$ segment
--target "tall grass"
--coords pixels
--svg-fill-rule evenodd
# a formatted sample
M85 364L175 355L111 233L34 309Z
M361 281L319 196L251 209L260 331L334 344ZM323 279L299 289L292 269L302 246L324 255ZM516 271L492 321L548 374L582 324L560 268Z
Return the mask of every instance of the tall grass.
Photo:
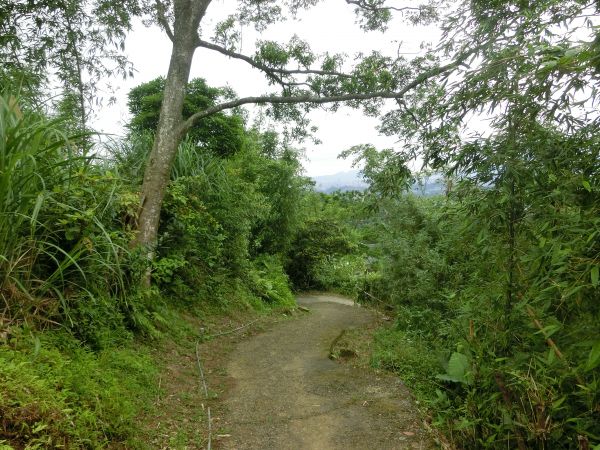
M68 327L77 325L71 317L74 298L94 301L101 295L113 295L126 290L121 260L127 255L122 236L106 227L105 223L114 219L114 211L117 200L115 182L96 170L90 159L76 154L77 142L82 136L68 137L61 130L61 124L21 106L17 97L5 92L0 99L0 325L25 321L37 326L44 323L65 323Z
M145 164L152 149L154 137L154 133L147 131L131 134L127 139L111 143L107 149L119 170L120 174L137 185L141 185L145 168ZM194 177L198 176L208 180L219 176L219 172L222 172L223 159L219 158L210 151L199 146L189 139L184 139L181 143L172 165L171 176L172 181L182 177Z
M40 231L45 226L37 220L50 192L50 180L57 172L68 171L68 164L72 155L68 153L68 140L53 123L45 120L32 113L23 113L17 98L9 94L0 95L0 293L4 307L2 313L4 319L10 319L26 311L36 314L40 308L45 308L43 298L36 298L35 288L45 284L42 280L36 279L33 269L44 249L39 245ZM66 158L59 158L60 150L67 150Z

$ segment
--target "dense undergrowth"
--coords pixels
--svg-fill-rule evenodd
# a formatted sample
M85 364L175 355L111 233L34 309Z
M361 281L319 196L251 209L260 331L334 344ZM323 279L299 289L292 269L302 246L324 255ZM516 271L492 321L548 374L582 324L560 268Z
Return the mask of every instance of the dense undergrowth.
M246 128L239 116L221 116L219 126L229 123L233 137L224 153L185 142L181 147L164 205L157 256L148 267L147 258L130 248L135 229L143 164L152 143L152 129L134 125L128 138L94 154L89 150L90 133L67 133L65 124L36 108L34 103L5 91L0 98L0 293L0 447L5 448L97 448L120 443L130 448L144 448L139 416L153 407L161 364L155 356L159 343L197 335L182 316L208 317L241 309L266 310L295 303L283 265L299 220L296 200L306 188L295 152L278 144L276 134ZM153 288L142 288L140 281L148 269L152 272Z
M413 391L448 444L464 448L592 448L600 443L599 377L600 357L598 293L599 230L598 166L577 140L578 158L561 152L569 152L570 139L562 138L562 151L546 160L539 160L535 179L527 178L524 173L507 187L502 176L482 188L471 177L454 184L449 196L417 197L409 194L387 199L373 191L365 194L338 194L320 197L322 214L338 219L338 226L348 230L336 237L347 241L346 254L328 259L325 270L315 270L310 284L316 288L337 290L395 314L395 325L377 331L372 365L397 372Z
M93 352L70 334L63 332L28 333L24 330L19 330L19 334L12 337L8 346L0 351L0 380L3 394L0 400L0 410L2 414L2 443L20 448L98 447L113 442L134 442L135 419L143 409L151 407L151 400L157 389L156 379L158 368L150 355L150 349L134 343Z

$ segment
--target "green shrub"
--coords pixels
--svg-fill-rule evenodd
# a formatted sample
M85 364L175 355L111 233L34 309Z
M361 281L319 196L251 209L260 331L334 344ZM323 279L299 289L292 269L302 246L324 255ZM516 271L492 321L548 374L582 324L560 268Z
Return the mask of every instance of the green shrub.
M436 355L436 351L423 340L400 329L388 328L382 328L376 333L374 339L374 350L371 363L374 367L388 370L398 373L400 377L410 388L418 394L418 398L423 402L430 398L438 384L435 375L441 371L440 358Z
M275 256L262 256L254 262L253 269L249 271L249 285L252 292L268 304L274 306L291 306L295 305L295 298L291 291L288 278L284 272L281 262Z
M327 201L346 211L330 211L345 226L354 226L361 245L345 256L319 255L318 240L307 237L327 234L319 228L304 238L319 264L301 266L300 274L313 273L320 286L358 294L359 300L383 306L395 313L395 329L383 329L376 335L373 365L397 372L433 417L433 423L460 448L501 448L522 445L526 448L578 448L582 442L595 443L600 435L598 414L600 354L596 328L600 311L598 307L598 225L597 164L591 163L598 149L595 136L565 138L543 132L544 138L539 156L510 160L511 170L519 175L513 187L505 178L483 187L468 178L454 185L454 196L421 198L408 195L396 198L373 197L373 209L367 213L357 208L364 196L348 206L329 196L316 202L315 210L328 211ZM504 150L496 147L486 155L496 161ZM493 165L489 176L498 176ZM308 267L319 267L311 273Z
M324 263L326 259L349 253L353 248L349 232L344 224L329 218L313 218L306 221L298 233L291 247L286 269L296 289L319 289L326 288L319 278L320 264Z
M364 285L364 278L367 271L367 266L366 259L363 255L352 254L340 256L328 256L319 261L314 269L314 276L316 284L324 289L334 291L354 298L358 298Z
M130 310L127 298L137 287L140 272L131 269L136 266L136 257L128 251L130 237L122 214L121 179L107 167L90 157L81 156L75 144L88 136L67 137L61 133L61 124L29 110L21 110L17 99L9 94L0 95L0 244L0 289L2 316L12 324L27 322L40 328L59 322L99 349L112 329L118 334L124 334Z

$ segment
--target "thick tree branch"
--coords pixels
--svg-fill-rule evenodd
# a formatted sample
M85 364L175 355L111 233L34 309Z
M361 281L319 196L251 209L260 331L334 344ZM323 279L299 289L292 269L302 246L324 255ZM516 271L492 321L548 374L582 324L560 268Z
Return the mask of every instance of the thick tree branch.
M275 78L279 82L283 84L290 84L283 81L278 75L291 75L298 74L332 76L350 78L351 75L335 71L331 71L312 69L284 69L271 67L257 61L249 56L232 51L213 43L205 41L199 38L197 41L197 47L200 47L216 51L222 54L235 59L239 59Z
M319 104L332 103L356 100L383 99L398 99L402 97L411 90L430 79L442 74L446 73L456 68L478 49L472 49L459 57L453 62L446 65L435 68L421 74L403 88L397 92L381 91L366 93L352 93L329 96L318 96L309 94L292 96L278 96L272 95L268 96L248 97L242 98L219 104L198 112L189 117L182 125L179 132L183 135L198 121L213 114L247 104L295 104L302 103Z
M160 0L156 0L155 5L156 3L157 19L158 21L165 31L171 42L174 42L174 35L165 14L165 8L163 4L162 4Z

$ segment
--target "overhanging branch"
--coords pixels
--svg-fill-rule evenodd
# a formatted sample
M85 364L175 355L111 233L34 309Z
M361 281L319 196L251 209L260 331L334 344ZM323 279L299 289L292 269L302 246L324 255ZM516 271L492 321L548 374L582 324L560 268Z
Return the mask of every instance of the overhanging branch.
M264 72L271 77L280 84L283 85L285 84L281 78L272 68L254 60L254 59L246 55L241 54L227 49L226 48L198 38L196 42L196 46L216 51L231 58L238 59L243 61L247 63L253 67L260 70Z
M402 97L411 90L430 79L442 74L446 73L456 68L478 49L477 48L469 51L462 55L453 62L430 70L419 75L410 83L400 90L395 92L381 91L366 93L352 93L329 96L317 96L309 94L293 96L278 96L274 95L266 96L246 97L222 103L198 112L189 117L182 125L179 132L183 135L198 121L204 118L222 111L248 104L296 104L303 103L318 104L333 103L356 100L385 99L398 99Z
M277 80L285 84L278 75L293 75L298 74L311 75L335 76L340 77L350 78L351 75L335 71L331 71L314 69L292 69L274 68L259 62L249 56L235 52L213 43L205 41L199 38L196 43L197 47L200 47L216 51L226 56L244 61L250 65L272 76Z
M362 9L373 11L383 11L388 10L400 12L409 11L419 11L422 9L419 7L413 7L407 6L403 7L383 6L378 6L372 5L368 3L364 0L346 0L346 3L354 5Z

